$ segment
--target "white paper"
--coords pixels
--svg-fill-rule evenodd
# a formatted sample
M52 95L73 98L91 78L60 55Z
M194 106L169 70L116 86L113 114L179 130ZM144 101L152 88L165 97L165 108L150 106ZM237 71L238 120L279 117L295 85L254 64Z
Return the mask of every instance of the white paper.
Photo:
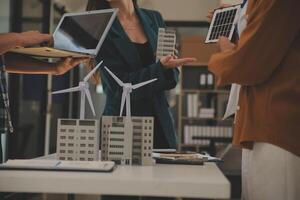
M223 119L225 119L229 117L234 114L235 114L235 113L237 109L239 97L239 94L241 86L237 84L232 84L230 93L228 103L227 105L225 115L224 113Z

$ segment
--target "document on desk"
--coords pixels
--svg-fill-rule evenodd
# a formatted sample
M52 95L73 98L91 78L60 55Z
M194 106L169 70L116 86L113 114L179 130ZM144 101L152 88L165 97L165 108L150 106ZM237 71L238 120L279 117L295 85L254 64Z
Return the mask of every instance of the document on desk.
M227 118L236 113L238 105L239 95L240 90L241 86L241 85L236 84L232 84L229 97L228 103L226 109L226 111L223 117L223 120Z
M157 163L174 164L184 164L199 165L203 165L204 162L221 162L223 161L219 158L213 157L207 154L194 153L190 152L188 153L183 152L167 153L154 153L153 151L152 156L156 161Z
M9 160L5 163L0 165L0 170L3 169L8 170L6 169L23 170L38 170L69 171L77 171L98 172L109 172L113 171L115 164L114 162L108 161L68 161L52 160L22 159L17 159L15 160Z

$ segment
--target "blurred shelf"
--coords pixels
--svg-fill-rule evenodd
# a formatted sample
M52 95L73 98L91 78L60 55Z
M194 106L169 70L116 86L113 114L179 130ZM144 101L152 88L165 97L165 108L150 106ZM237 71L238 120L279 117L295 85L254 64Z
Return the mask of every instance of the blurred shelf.
M213 90L215 89L208 90L198 89L200 90L196 89L182 89L182 92L185 93L213 93L224 94L228 94L231 92L228 90Z
M232 137L209 137L197 136L193 136L193 139L200 140L211 140L211 142L217 142L226 143L230 143L232 141Z
M219 121L233 121L233 119L231 118L224 119L220 118L205 118L191 117L182 117L182 120L195 120L199 121L203 120L208 121L206 120Z
M179 145L182 147L205 147L205 148L209 147L209 145L197 144L187 144L183 143Z

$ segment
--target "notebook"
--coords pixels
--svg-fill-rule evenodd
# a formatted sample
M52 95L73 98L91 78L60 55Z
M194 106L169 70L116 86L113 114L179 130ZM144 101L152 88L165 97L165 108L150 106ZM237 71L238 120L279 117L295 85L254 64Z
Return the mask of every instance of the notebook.
M5 163L4 164L0 164L0 170L36 170L57 171L67 171L98 172L112 172L115 166L115 163L111 161L68 161L54 160L32 159L16 159L14 160L9 160Z

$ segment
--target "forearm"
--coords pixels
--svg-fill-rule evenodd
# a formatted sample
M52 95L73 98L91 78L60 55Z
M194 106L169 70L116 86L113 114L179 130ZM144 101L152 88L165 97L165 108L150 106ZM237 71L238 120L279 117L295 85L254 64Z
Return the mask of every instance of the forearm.
M0 55L1 55L5 53L11 49L12 49L18 46L22 46L21 41L18 36L18 33L7 33L3 34L0 34Z
M27 56L12 54L7 54L9 55L5 55L5 59L6 71L10 73L30 74L53 74L53 75L57 73L57 69L56 64L50 63L43 61L38 60Z

